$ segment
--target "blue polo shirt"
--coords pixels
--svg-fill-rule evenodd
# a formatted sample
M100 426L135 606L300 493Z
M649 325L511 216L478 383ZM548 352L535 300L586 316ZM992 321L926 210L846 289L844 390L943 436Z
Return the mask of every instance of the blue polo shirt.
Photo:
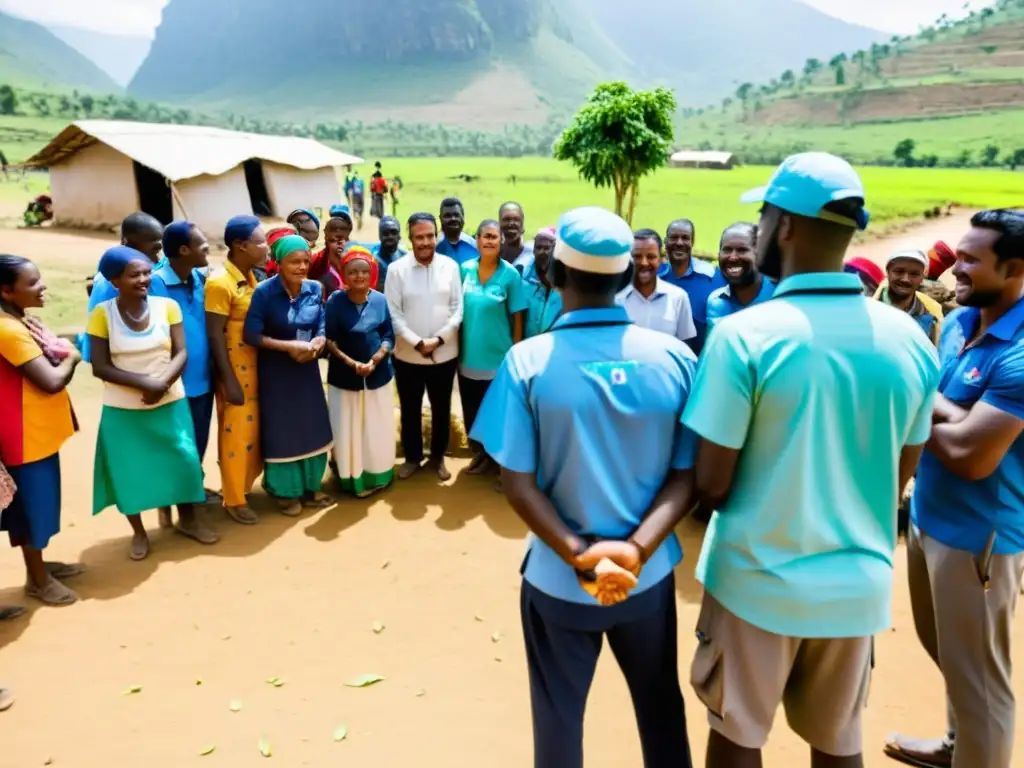
M91 315L96 306L118 295L118 290L98 271L93 278L93 289L89 297L87 305L87 318ZM84 362L91 363L91 354L88 334L84 334L81 351ZM160 260L153 265L154 272L167 263L166 257L161 256Z
M1024 551L1024 438L1023 434L1015 440L994 473L983 480L971 481L958 477L948 470L930 450L925 450L918 472L911 504L911 519L925 534L950 547L975 553L983 551L992 532L996 533L994 554L1011 555ZM939 391L955 404L968 409L981 402L1024 420L1024 300L1021 300L965 349L966 340L972 338L980 320L980 311L975 308L958 308L945 319L939 345L942 373Z
M181 307L187 354L187 359L182 378L187 397L192 398L208 394L211 390L211 358L206 328L205 297L205 277L199 269L193 269L190 284L182 281L165 259L161 265L154 269L150 291L151 295L171 298Z
M399 246L396 252L388 259L380 255L381 245L378 241L368 247L377 262L379 270L378 283L376 290L383 293L386 281L387 271L390 265L409 252Z
M460 236L459 241L455 244L450 243L442 233L437 241L436 252L448 256L461 265L468 261L479 257L479 252L474 239L463 232Z
M496 270L484 285L479 281L479 259L472 259L461 266L464 315L461 329L459 370L464 377L476 380L493 380L506 354L513 345L512 330L512 317L528 308L528 297L524 290L520 274L512 264L500 259Z
M560 314L562 309L561 294L553 288L547 287L538 277L534 262L530 262L524 269L523 278L523 286L528 298L524 331L524 338L530 338L550 329Z
M712 517L696 574L708 592L739 618L775 635L811 638L867 637L890 626L893 555L897 536L898 460L903 447L927 442L939 369L935 348L906 313L864 297L858 276L839 273L813 273L789 277L779 284L772 300L722 319L708 339L683 422L702 438L740 453L728 501Z
M622 307L573 311L560 316L551 331L514 345L487 393L471 434L500 465L514 472L535 474L538 485L568 526L580 535L625 540L635 531L672 470L693 467L696 440L679 420L692 389L696 360L689 348L677 339L633 325ZM539 539L532 538L523 575L527 582L545 594L574 604L599 605L580 586L574 569ZM635 595L665 579L683 555L674 533L655 551L642 572Z
M696 257L691 257L687 271L681 276L677 276L672 269L671 264L666 260L660 269L658 275L662 280L685 290L689 297L694 322L697 332L696 338L689 342L691 347L699 354L706 338L707 330L706 312L707 302L712 292L726 285L725 279L716 265Z
M707 301L706 314L706 320L707 332L710 332L717 322L725 317L751 306L770 300L774 294L776 283L767 277L763 277L760 290L751 303L747 305L740 304L733 296L731 286L727 285L712 292Z

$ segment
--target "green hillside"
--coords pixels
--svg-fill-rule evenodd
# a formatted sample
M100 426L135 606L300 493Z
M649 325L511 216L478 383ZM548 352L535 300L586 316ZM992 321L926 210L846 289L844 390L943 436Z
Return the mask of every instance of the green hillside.
M0 12L0 83L15 86L53 88L78 88L106 92L115 92L119 89L112 79L84 56L38 24Z
M865 50L837 54L828 61L809 59L800 71L789 70L765 83L742 83L733 95L713 107L686 111L676 138L680 146L732 150L748 162L773 162L788 153L812 147L835 149L860 162L897 162L893 152L897 143L909 139L915 143L913 159L918 164L966 165L999 163L1024 145L1024 0L1003 0L960 21L943 18L914 37L896 37Z

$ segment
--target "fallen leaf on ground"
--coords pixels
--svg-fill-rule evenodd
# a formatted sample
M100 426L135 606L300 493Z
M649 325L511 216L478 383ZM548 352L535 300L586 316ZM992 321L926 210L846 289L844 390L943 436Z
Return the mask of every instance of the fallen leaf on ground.
M386 560L382 563L381 568L382 570L388 568L391 562L390 560Z
M231 635L224 635L223 637L222 635L222 640L229 640L231 639Z
M267 679L267 683L272 685L275 687L282 687L285 681L281 678L277 677L272 677Z
M364 674L349 680L344 684L348 687L361 688L371 686L384 680L385 678L379 675L373 674Z
M475 615L474 618L474 620L478 622L482 622L484 621L483 617L479 615Z
M497 662L501 662L503 661L502 657L498 656L495 656L494 659Z
M124 695L139 694L142 690L142 686L132 686L124 691Z
M232 700L229 704L229 710L233 712L239 712L242 708L242 702L238 700Z
M334 730L333 734L333 738L335 742L339 742L345 740L348 734L348 729L346 725L341 725Z
M197 686L201 686L203 683L204 682L202 678L198 678L195 682L196 687Z
M415 695L417 697L421 697L425 696L426 693L426 689L418 691Z
M200 756L206 756L211 754L215 751L216 747L215 745L209 745L211 746L204 747L199 753Z
M491 637L492 641L492 642L496 643L500 641L502 636L500 632L494 632Z
M272 748L270 742L265 738L261 738L259 742L259 750L263 757L267 757L268 758L272 756Z
M384 623L378 622L373 622L372 628L374 633L379 634L384 631L385 627Z

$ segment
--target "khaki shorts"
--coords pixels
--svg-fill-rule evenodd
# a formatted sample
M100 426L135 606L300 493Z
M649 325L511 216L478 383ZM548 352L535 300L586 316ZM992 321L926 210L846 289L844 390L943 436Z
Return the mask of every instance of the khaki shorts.
M783 704L790 727L813 748L828 755L847 757L862 752L862 713L867 703L872 659L872 638L832 639L806 639L776 635L741 620L705 591L697 628L698 646L691 668L691 685L708 710L711 729L743 748L760 749L766 744L777 708Z

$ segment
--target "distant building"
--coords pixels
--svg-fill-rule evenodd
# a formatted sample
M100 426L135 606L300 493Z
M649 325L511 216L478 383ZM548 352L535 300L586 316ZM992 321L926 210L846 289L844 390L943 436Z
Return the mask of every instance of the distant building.
M49 169L55 225L88 228L115 228L127 214L141 209L165 223L178 219L188 219L199 225L211 239L218 239L228 218L240 214L283 217L298 207L327 209L341 199L336 167L362 163L362 159L336 151L312 139L251 134L210 127L97 120L85 120L71 124L25 164Z
M698 168L722 170L731 170L737 162L736 157L733 153L718 151L700 151L684 150L673 153L670 158L670 166L680 168Z

